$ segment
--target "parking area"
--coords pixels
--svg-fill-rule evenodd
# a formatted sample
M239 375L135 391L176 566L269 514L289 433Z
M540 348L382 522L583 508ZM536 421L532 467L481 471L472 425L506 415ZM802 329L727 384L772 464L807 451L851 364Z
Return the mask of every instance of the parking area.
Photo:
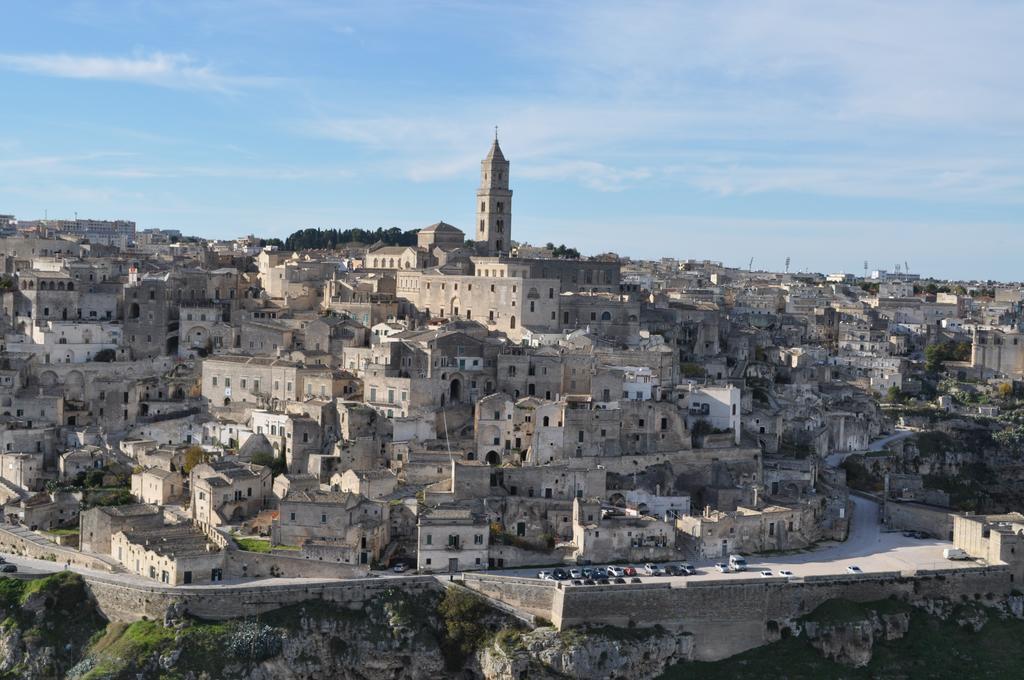
M931 537L923 539L883 530L878 521L878 505L869 500L858 497L853 499L855 507L848 541L824 543L806 551L789 554L747 556L747 571L722 573L715 568L716 562L728 562L727 558L694 561L688 562L698 569L693 576L669 576L649 577L639 574L644 581L651 579L661 582L683 583L695 580L724 580L756 577L761 570L770 570L775 577L783 570L792 571L792 578L848 574L848 568L855 565L864 574L884 572L908 572L977 567L977 563L971 560L948 560L943 557L943 550L952 547L952 543ZM536 578L540 568L502 570L494 573ZM554 567L543 568L550 572Z

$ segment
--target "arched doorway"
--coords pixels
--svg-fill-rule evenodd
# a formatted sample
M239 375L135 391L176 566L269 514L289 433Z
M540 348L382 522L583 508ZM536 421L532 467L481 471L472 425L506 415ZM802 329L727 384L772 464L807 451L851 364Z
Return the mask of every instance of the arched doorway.
M461 390L462 386L461 382L457 377L451 381L449 394L450 402L457 402L461 400Z
M500 465L501 461L501 458L497 451L492 450L487 453L485 457L485 461L487 464L495 466Z
M610 501L613 506L623 508L621 507L625 507L625 499L622 493L615 493L610 497Z

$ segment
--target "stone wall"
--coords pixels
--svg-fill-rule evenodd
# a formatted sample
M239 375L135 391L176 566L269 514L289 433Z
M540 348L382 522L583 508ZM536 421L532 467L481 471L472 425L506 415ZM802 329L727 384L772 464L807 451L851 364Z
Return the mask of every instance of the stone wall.
M365 602L388 589L397 588L412 592L420 592L439 588L440 584L435 578L427 576L414 576L401 578L359 579L329 583L287 584L266 583L259 585L180 586L172 587L158 585L142 586L109 577L83 576L101 612L111 621L132 622L143 618L160 619L170 605L175 604L191 615L210 620L222 620L259 614L293 604L316 599L332 602L350 609L360 609Z
M537 617L550 620L554 610L554 598L558 588L555 582L535 579L472 573L465 573L462 578L463 585L475 591Z
M884 506L884 520L887 527L896 530L911 530L924 531L941 540L952 540L954 513L947 508L940 508L923 504L888 501Z
M955 569L904 575L897 573L811 577L798 581L782 579L730 579L728 583L717 581L690 581L678 588L666 582L611 586L569 586L555 583L551 620L560 628L589 624L653 626L657 624L693 634L696 642L696 658L706 660L720 659L766 643L768 621L782 621L802 616L827 600L839 598L865 602L894 596L909 600L970 597L987 595L1004 596L1016 586L1010 567L1000 567ZM496 591L491 596L504 600ZM518 587L512 596L520 597Z
M73 548L58 545L21 527L0 527L0 552L16 554L31 558L52 561L58 564L69 563L74 566L106 572L114 571L113 561L106 561L97 556L83 553Z
M277 553L261 553L239 550L228 550L226 554L226 569L225 578L263 578L272 576L286 578L315 578L348 579L366 576L368 572L367 566L357 566L301 557L296 552L294 556Z

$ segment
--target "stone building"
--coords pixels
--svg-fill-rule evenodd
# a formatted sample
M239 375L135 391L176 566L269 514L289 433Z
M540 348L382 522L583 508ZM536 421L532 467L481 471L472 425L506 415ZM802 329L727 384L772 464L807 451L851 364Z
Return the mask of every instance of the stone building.
M511 222L512 192L509 187L509 162L505 159L496 137L487 155L481 163L481 182L477 192L477 229L472 240L480 244L484 255L501 255L510 251L512 243L512 226Z
M378 560L389 543L388 504L370 500L356 493L312 489L293 489L279 501L278 516L272 527L272 542L276 545L303 546L309 542L331 544L343 563L367 565Z
M417 246L429 252L435 248L440 248L444 250L453 250L463 247L465 240L464 231L442 221L419 230L417 234Z
M189 509L191 519L213 526L237 522L252 516L262 509L272 496L271 472L269 467L225 460L196 465L190 472L190 491L191 497Z
M465 508L438 508L433 510L421 512L418 521L417 556L417 567L420 573L453 573L465 571L486 569L488 563L489 527L485 517Z
M973 336L971 363L972 367L988 371L988 375L998 374L1016 378L1024 377L1024 337L1020 332L1001 329L976 329Z
M676 519L676 525L680 531L681 545L689 557L696 559L708 559L723 558L735 553L746 554L777 550L788 550L806 547L818 539L818 530L809 507L805 505L793 507L770 505L758 509L741 507L729 512L707 509L699 516L686 516Z
M143 529L123 529L114 534L111 540L111 556L123 565L129 572L152 579L166 585L184 585L222 581L226 563L225 553L219 546L211 542L204 533L189 525L174 525Z
M79 546L82 551L105 555L111 555L111 540L114 534L127 530L155 529L163 526L163 513L158 507L146 504L129 505L92 508L81 513L79 520L80 541Z
M589 560L595 563L614 561L640 562L679 559L683 555L677 548L674 522L647 516L630 516L603 510L600 501L577 498L573 501L573 543L575 547L574 557L579 561Z
M1017 556L1017 548L1021 548L1024 556L1024 514L1014 512L1002 515L968 515L954 514L953 519L953 542L956 547L963 550L973 558L983 560L989 565L1004 564L1014 565L1019 573L1023 558Z
M185 492L183 479L180 473L157 468L149 468L133 473L131 479L131 493L139 502L149 504L161 506L182 498Z

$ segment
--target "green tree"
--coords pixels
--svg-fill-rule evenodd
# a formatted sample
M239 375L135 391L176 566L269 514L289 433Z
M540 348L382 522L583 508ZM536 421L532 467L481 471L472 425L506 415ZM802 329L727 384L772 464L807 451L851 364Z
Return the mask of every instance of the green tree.
M186 450L183 468L184 472L187 474L197 465L207 462L211 456L199 446L193 446Z

